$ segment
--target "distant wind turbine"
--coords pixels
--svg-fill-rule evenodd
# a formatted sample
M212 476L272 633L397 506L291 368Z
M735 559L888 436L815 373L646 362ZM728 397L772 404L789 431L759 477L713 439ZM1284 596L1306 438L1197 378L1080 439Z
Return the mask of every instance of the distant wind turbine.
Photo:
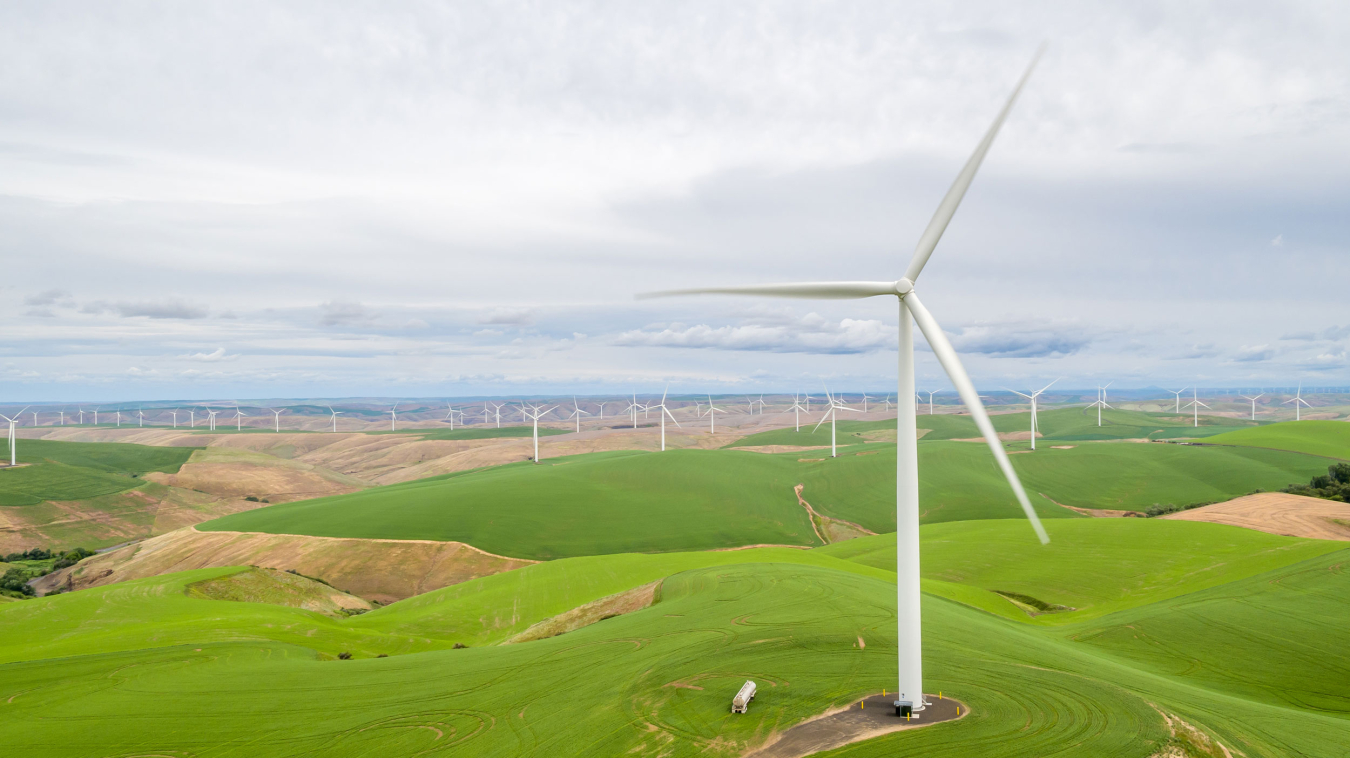
M1196 388L1193 388L1193 401L1186 407L1193 407L1193 411L1194 427L1198 427L1198 408L1201 407L1210 408L1209 406L1199 401Z
M138 409L138 427L143 428L143 422L144 416L143 409Z
M83 426L83 416L84 412L82 406L78 412L78 419L79 417L78 424Z
M800 415L805 410L800 403L796 395L794 393L793 404L788 410L794 413L795 421L795 431L800 432Z
M64 427L64 408L63 410L58 411L59 415L59 424Z
M814 429L812 433L819 429L820 425L828 418L831 425L831 458L837 457L836 436L836 411L843 410L854 412L861 412L856 409L849 408L829 392L828 387L826 387L826 397L829 405L829 409Z
M580 417L583 415L592 415L587 412L581 410L574 395L574 410L572 414L570 414L568 418L575 418L576 422L576 433L580 433Z
M448 419L450 423L450 430L453 431L454 429L454 415L456 412L452 405L447 405L447 415L445 420ZM522 407L522 415L523 413L523 405Z
M120 408L116 410L116 424L117 428L120 428Z
M504 407L504 404L499 404L495 402L491 404L496 407L494 407L494 413L496 425L496 428L501 429L501 417L500 412L502 407Z
M1097 390L1097 400L1092 404L1087 407L1097 407L1098 427L1102 427L1102 412L1103 408L1114 408L1106 402L1106 389L1113 382L1109 382L1104 386L1099 386Z
M248 417L236 406L236 415L235 417L236 421L237 431L241 431L241 424L242 418Z
M599 402L598 405L599 409L599 413L598 420L604 420L604 408L607 402Z
M33 426L36 427L38 426L38 411L35 410L30 413L33 417Z
M1182 389L1174 391L1168 391L1176 396L1176 403L1175 412L1179 414L1181 407L1179 401L1180 394L1186 389L1190 387L1183 387Z
M173 428L176 429L177 427L177 417L178 409L172 409L170 412L172 416L173 421L172 422Z
M1251 396L1239 395L1245 399L1248 399L1251 403L1251 420L1255 421L1255 404L1258 399L1264 396L1264 392L1255 396Z
M945 390L939 390L935 391L926 391L928 395L928 402L930 409L929 415L934 415L934 408L933 397L934 395L944 391Z
M9 423L8 432L8 440L11 456L10 466L17 466L16 447L16 424L19 422L22 412L28 408L25 407L11 417L0 414L0 418L4 418Z
M868 405L869 395L863 392L862 400L864 407L861 411L865 414L868 410Z
M637 429L638 425L637 414L640 409L643 409L643 406L639 405L636 400L636 396L634 393L632 402L626 411L631 411L633 429Z
M1037 430L1037 417L1038 397L1059 380L1058 378L1039 390L1035 391L1028 395L1014 390L1009 390L1020 396L1028 399L1030 404L1031 426L1031 450L1035 451L1035 446Z
M1301 398L1301 385L1300 383L1295 397L1284 402L1284 404L1293 403L1296 411L1296 421L1301 421L1301 406L1313 407L1311 405Z
M711 399L710 395L708 395L709 409L706 413L710 418L710 433L715 434L715 413L724 413L726 412L722 409L715 407ZM704 415L701 412L700 415Z
M96 427L98 424L98 415L99 407L95 407L93 413L94 419L93 423Z
M537 464L539 460L538 429L538 421L541 416L553 410L556 406L552 406L541 411L537 405L529 415L533 422L533 433L534 453L533 462Z
M267 409L274 413L274 433L279 433L279 416L286 411L285 407L280 409Z
M665 403L668 392L668 384L666 389L659 404L648 406L652 409L659 409L661 422L661 451L665 451L666 447L665 442L665 418L668 417L680 428L680 425L668 408Z
M216 417L219 412L211 409L203 409L208 413L209 431L215 431L216 425Z
M898 397L905 399L897 419L897 636L899 685L895 705L898 716L925 709L922 683L922 643L919 523L918 450L915 413L910 399L914 392L913 323L917 323L935 355L959 393L1042 544L1049 539L958 356L939 324L916 295L915 283L952 218L1035 64L1034 60L946 194L921 237L903 277L891 282L819 282L708 288L661 293L667 295L709 293L824 299L846 299L885 296L898 298Z
M803 398L805 402L805 412L810 413L810 402L813 398L808 393L803 395Z
M398 403L396 402L389 412L391 413L391 431L396 431L396 411Z
M344 412L338 412L334 410L331 406L327 406L330 410L332 425L332 431L336 433L336 422L337 416L342 414Z

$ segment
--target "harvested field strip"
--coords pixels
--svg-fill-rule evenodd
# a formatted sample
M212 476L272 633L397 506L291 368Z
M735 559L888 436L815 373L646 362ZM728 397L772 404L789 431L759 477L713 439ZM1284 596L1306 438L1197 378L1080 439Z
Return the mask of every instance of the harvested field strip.
M1167 515L1163 519L1185 521L1200 521L1237 526L1275 534L1325 540L1350 541L1350 504L1286 493L1259 493L1224 502Z

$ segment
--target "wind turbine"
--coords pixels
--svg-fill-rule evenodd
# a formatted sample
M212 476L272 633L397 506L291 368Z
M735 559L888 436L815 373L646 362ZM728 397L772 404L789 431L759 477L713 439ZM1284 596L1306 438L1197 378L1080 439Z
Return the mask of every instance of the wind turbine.
M208 415L209 427L209 431L215 431L215 426L216 416L218 413L218 411L210 409L205 409Z
M757 401L756 401L759 405L759 412L761 416L764 411L765 406L767 405L763 398L762 393Z
M607 402L598 402L599 410L599 420L604 420L604 408Z
M934 395L944 391L945 390L939 390L935 391L926 391L929 396L928 402L930 409L929 415L934 415L934 410L933 397Z
M94 420L93 424L96 426L98 425L98 415L99 407L96 407L93 412Z
M541 416L553 410L556 406L552 406L544 410L540 410L537 405L530 416L533 421L534 456L533 460L536 465L539 461L538 434L538 421Z
M632 402L626 411L631 411L633 428L634 429L638 429L637 412L643 407L637 403L635 394L634 393Z
M79 418L78 424L83 426L83 416L84 412L82 407L78 410Z
M494 406L494 412L495 418L496 428L501 429L501 416L500 412L502 407L504 407L504 404L499 404L495 402L491 404Z
M661 451L665 451L665 419L667 416L680 428L680 425L665 404L666 397L668 392L668 386L663 394L660 404L647 406L652 409L660 409L661 413L659 414L661 422Z
M817 425L813 430L813 434L828 417L831 424L831 458L837 457L836 438L836 411L843 410L854 412L861 412L856 409L849 408L845 405L836 397L831 395L826 386L826 395L829 405L829 409Z
M391 431L396 431L396 411L398 403L396 402L390 411L391 415Z
M1205 407L1209 410L1209 406L1200 402L1196 393L1196 388L1193 388L1193 401L1186 407L1193 407L1194 427L1198 427L1198 407Z
M1184 392L1188 387L1183 387L1181 390L1173 391L1168 390L1176 396L1176 405L1175 412L1179 413L1181 407L1179 401L1180 394Z
M947 193L921 237L903 278L892 282L818 282L701 289L668 294L710 293L808 298L845 299L895 295L899 301L897 398L903 398L897 418L897 605L899 682L897 714L923 709L920 589L918 460L914 391L913 322L917 324L964 401L1042 544L1049 540L1004 450L972 383L944 332L916 294L914 284L937 245L1034 66L1034 60Z
M1239 396L1251 401L1251 420L1255 421L1255 404L1258 399L1264 396L1264 392L1253 397L1242 395Z
M862 394L862 400L864 407L862 410L863 413L866 413L868 409L868 404L869 396L865 393Z
M117 428L120 428L120 408L116 410L116 424Z
M176 409L172 409L170 412L173 419L172 423L175 430L177 427L177 413L180 412Z
M344 412L338 412L334 410L331 406L327 406L330 411L332 423L332 431L336 433L336 417Z
M243 412L236 405L236 421L237 431L241 431L241 422L242 418L247 417L246 415L241 413Z
M1037 430L1037 417L1038 397L1058 381L1058 378L1038 391L1036 391L1029 395L1013 390L1008 390L1014 393L1028 399L1030 404L1031 426L1031 450L1035 451L1035 445Z
M1110 387L1111 381L1105 386L1099 386L1097 390L1097 400L1087 407L1097 407L1098 427L1102 427L1102 418L1101 413L1103 408L1114 408L1106 402L1106 387Z
M1300 383L1295 397L1284 402L1283 404L1294 403L1296 412L1296 421L1301 421L1301 406L1313 407L1311 405L1301 398L1301 385Z
M33 417L33 426L36 427L38 426L38 411L35 410L30 413Z
M8 439L11 455L10 467L17 465L16 450L16 424L19 422L22 412L28 408L25 407L11 417L0 414L0 418L4 418L9 423L8 432Z
M800 432L800 413L804 410L798 400L797 396L794 393L793 405L787 410L794 412L795 420L795 431Z
M143 409L138 409L138 427L143 429L143 422L144 416Z
M267 409L274 413L274 432L279 434L279 417L281 413L285 412L285 408L280 409Z
M804 394L803 398L805 401L805 410L809 415L810 409L810 402L813 397L808 394Z
M890 397L890 393L884 398L885 410L887 412L889 412L891 404Z
M450 430L453 431L454 429L454 415L456 411L451 405L447 405L447 415L446 419L450 420ZM522 415L523 413L523 406L522 408Z
M63 410L58 411L59 415L59 424L64 427L64 408Z
M719 412L725 413L726 411L723 409L718 408L713 405L710 395L708 395L709 405L709 409L706 413L710 418L710 433L715 434L715 414ZM700 415L705 415L701 413Z
M592 415L587 412L581 411L574 395L574 411L568 418L576 418L576 433L580 432L579 424L581 415Z

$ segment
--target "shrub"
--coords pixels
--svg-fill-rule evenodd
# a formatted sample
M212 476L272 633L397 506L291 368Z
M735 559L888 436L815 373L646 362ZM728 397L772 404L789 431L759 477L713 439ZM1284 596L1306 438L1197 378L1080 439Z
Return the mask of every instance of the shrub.
M1283 490L1288 493L1339 501L1344 502L1350 502L1350 463L1338 463L1328 467L1328 474L1314 476L1307 485L1292 485Z
M349 652L342 652L337 655L340 660L349 660L352 658L352 654Z

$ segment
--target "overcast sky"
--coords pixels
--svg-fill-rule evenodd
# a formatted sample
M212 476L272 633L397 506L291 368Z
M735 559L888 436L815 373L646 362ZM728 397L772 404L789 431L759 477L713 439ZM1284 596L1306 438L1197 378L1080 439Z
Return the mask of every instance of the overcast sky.
M760 3L253 3L11 2L0 11L0 401L371 395L390 396L652 391L791 391L831 384L853 390L894 389L896 300L818 302L718 298L634 301L635 292L671 287L801 280L899 278L934 208L1042 40L1050 47L917 287L982 387L1031 386L1064 375L1064 386L1349 384L1350 270L1350 7L1342 3L965 3L927 8L892 2L775 2ZM919 385L948 386L921 340Z

